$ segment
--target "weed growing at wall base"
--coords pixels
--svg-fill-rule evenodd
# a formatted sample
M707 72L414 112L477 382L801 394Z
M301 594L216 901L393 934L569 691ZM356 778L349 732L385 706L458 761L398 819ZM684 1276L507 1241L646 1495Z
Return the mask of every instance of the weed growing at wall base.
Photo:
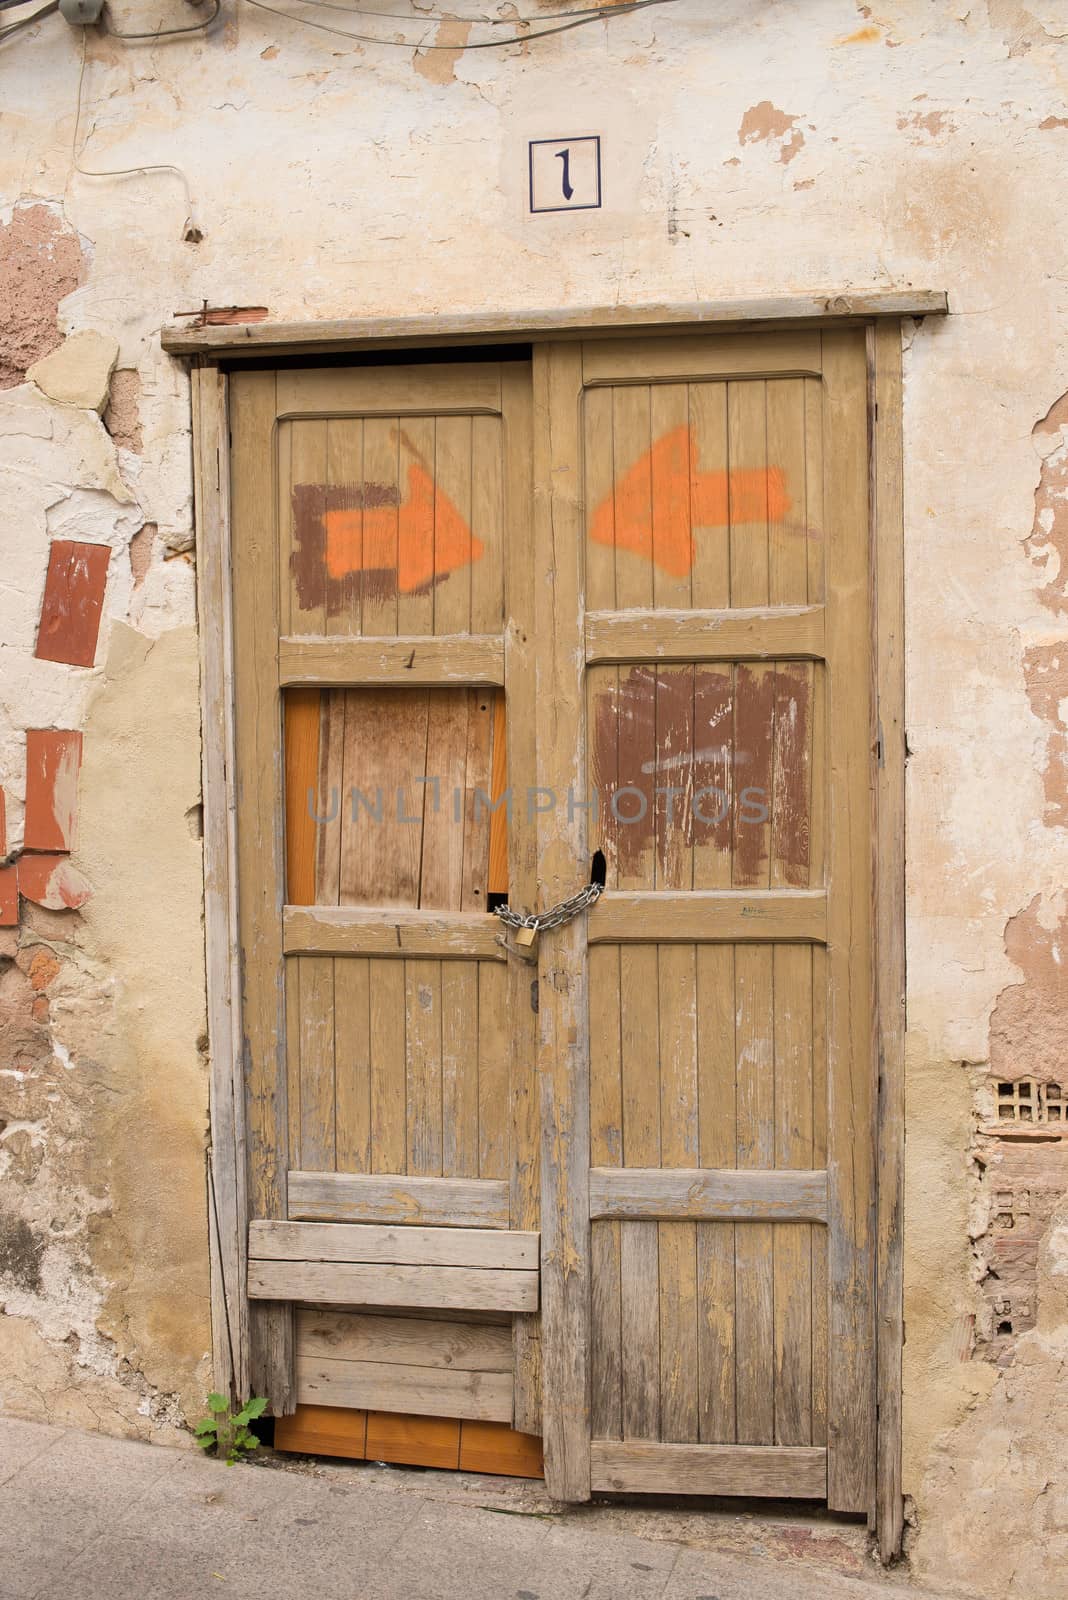
M265 1397L252 1397L235 1413L230 1411L229 1400L217 1393L212 1393L206 1398L210 1416L199 1420L194 1430L197 1443L204 1450L212 1449L230 1465L241 1460L261 1443L258 1437L248 1425L263 1414L268 1403Z

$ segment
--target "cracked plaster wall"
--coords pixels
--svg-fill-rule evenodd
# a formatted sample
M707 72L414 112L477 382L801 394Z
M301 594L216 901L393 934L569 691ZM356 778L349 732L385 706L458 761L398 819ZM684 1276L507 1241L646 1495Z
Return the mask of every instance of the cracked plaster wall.
M1068 328L1063 222L1066 197L1068 20L1054 0L775 1L663 7L506 51L466 51L463 24L441 23L438 55L351 43L227 1L212 35L135 48L89 31L81 129L83 167L178 162L188 180L199 244L183 239L191 209L173 172L89 179L71 170L80 38L54 17L16 38L0 123L0 225L39 205L70 231L63 272L34 258L53 299L34 300L35 339L5 351L0 437L7 514L0 602L0 777L17 846L24 727L80 727L86 734L79 862L95 889L81 913L30 912L0 983L12 1030L0 1076L4 1198L17 1220L0 1242L5 1304L0 1343L24 1378L0 1384L0 1404L164 1432L198 1404L207 1345L202 1173L205 1116L197 845L185 819L198 794L186 376L159 352L159 326L198 304L266 306L275 320L647 302L910 284L949 289L955 315L905 329L908 769L908 1043L906 1453L913 1563L926 1580L1006 1597L1048 1592L1068 1553L1068 1508L1056 1460L1064 1428L1041 1426L1043 1395L1059 1405L1068 1328L1056 1161L1033 1241L1034 1326L991 1344L994 1184L1014 1148L985 1127L995 1078L1057 1072L1062 891L1068 859L1064 689ZM97 666L83 671L33 660L33 638L48 542L55 535L107 542L113 551ZM20 376L49 342L58 333L95 328L119 344L111 439L97 416L47 402ZM574 131L604 136L603 211L527 218L524 201L526 139ZM188 21L176 0L160 0L160 23ZM0 296L17 293L0 243ZM131 26L132 6L115 0L115 26Z

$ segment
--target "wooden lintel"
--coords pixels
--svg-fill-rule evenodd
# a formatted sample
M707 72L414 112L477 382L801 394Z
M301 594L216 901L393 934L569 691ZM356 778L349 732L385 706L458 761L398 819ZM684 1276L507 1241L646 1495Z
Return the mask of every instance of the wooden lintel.
M425 346L525 342L547 339L588 338L603 334L654 332L666 326L680 332L727 326L743 330L774 324L825 322L838 326L883 317L915 317L947 314L949 307L946 291L905 289L811 293L685 303L535 310L510 313L437 314L412 317L202 327L169 326L162 331L162 348L171 355L215 355L229 359L336 350L370 350L392 345Z
M586 657L588 663L694 662L734 660L821 659L824 653L824 608L820 606L722 611L645 610L589 613L585 621Z
M827 1222L827 1173L821 1170L608 1168L595 1166L590 1173L590 1212L593 1219L620 1220L667 1220L761 1222Z
M589 915L588 939L591 944L649 942L793 942L826 943L827 897L823 890L801 890L727 891L694 891L683 896L672 892L606 892Z
M282 637L279 642L278 665L280 686L372 687L411 688L443 686L499 687L504 684L504 648L500 636L452 635L435 638L399 638L388 640L361 638Z
M325 907L287 906L284 910L284 951L286 955L309 954L442 959L446 958L506 961L500 924L496 918L482 912L464 913L406 912L384 909L372 911L351 907Z

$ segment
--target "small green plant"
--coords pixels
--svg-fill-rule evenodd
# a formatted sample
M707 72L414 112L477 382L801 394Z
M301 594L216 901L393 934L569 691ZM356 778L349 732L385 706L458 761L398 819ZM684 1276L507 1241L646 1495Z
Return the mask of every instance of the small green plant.
M248 1452L259 1445L259 1438L248 1425L263 1414L268 1402L264 1397L252 1397L236 1413L231 1411L227 1398L215 1392L207 1396L207 1404L211 1415L200 1420L194 1430L197 1443L204 1450L212 1449L230 1465L242 1460Z

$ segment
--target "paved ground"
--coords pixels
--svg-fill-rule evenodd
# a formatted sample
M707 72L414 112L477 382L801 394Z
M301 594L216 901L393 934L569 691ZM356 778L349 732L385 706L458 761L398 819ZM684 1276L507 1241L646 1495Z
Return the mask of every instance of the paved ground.
M258 1593L274 1600L577 1600L924 1600L900 1575L886 1578L865 1553L864 1530L825 1519L609 1506L555 1515L537 1487L475 1476L304 1462L278 1457L230 1468L196 1454L0 1418L0 1600L165 1600Z

